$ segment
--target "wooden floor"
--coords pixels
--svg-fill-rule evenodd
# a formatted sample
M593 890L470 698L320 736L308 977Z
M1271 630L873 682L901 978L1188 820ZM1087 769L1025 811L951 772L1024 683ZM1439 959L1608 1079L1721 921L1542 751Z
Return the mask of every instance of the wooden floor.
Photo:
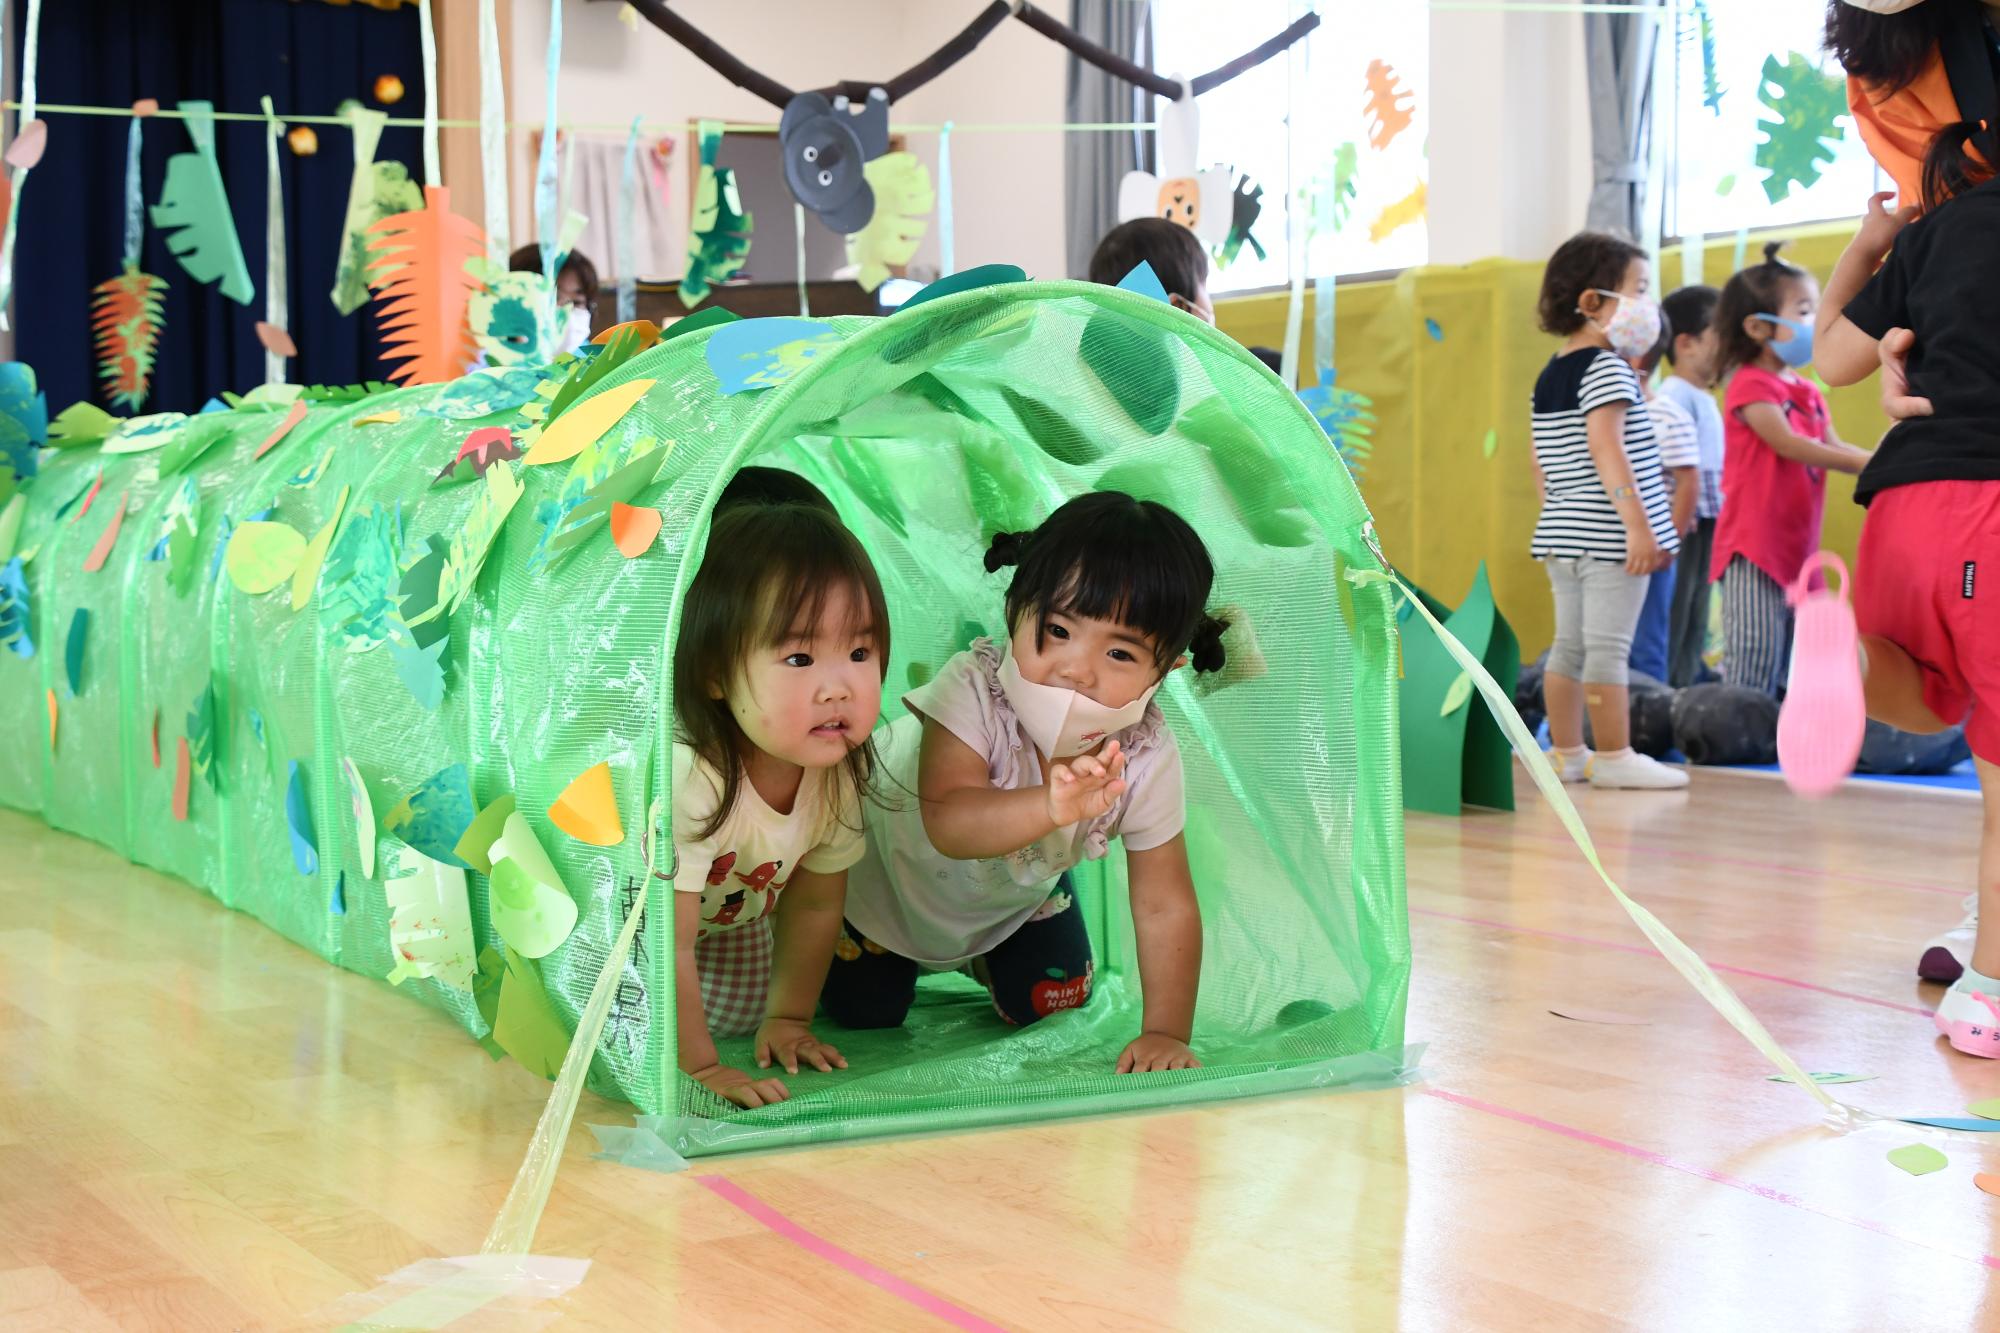
M1897 1132L1834 1136L1639 938L1530 791L1519 815L1410 820L1410 889L1417 960L1409 1039L1429 1043L1422 1083L1400 1091L1289 1096L1176 1113L738 1158L668 1176L595 1162L583 1121L629 1122L629 1110L587 1098L534 1249L592 1261L583 1283L548 1308L560 1328L978 1328L1833 1329L1997 1328L2000 1202L1971 1183L1993 1154L1951 1144L1948 1171L1915 1179L1884 1162ZM475 1252L517 1166L547 1087L382 986L338 971L196 893L19 816L0 815L0 1329L279 1328L324 1326L337 1303L414 1260ZM1768 781L1702 772L1690 794L1579 793L1614 874L1717 966L1807 1068L1879 1075L1836 1092L1874 1111L1945 1115L2000 1092L2000 1067L1953 1055L1933 1036L1912 967L1920 939L1953 922L1972 879L1977 803L1873 785L1805 806ZM1646 1018L1645 1027L1574 1023L1547 1013L1569 1004Z

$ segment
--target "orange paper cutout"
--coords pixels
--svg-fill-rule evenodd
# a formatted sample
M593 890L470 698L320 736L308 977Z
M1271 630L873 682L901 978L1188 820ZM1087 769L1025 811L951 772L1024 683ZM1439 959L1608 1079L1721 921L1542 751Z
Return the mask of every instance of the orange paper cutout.
M191 757L187 739L183 737L178 740L176 777L173 795L172 813L175 820L185 822L188 817L189 799L191 780Z
M129 267L125 272L94 287L92 308L98 375L112 404L135 411L147 396L163 320L163 304L168 285L164 279Z
M116 510L89 555L84 565L84 572L97 572L102 568L115 544L125 517L129 497L128 493L122 493Z
M149 97L136 100L132 105L132 113L139 118L148 117L157 113L159 109L159 104L156 98Z
M652 546L662 527L662 515L655 509L613 502L609 518L610 529L614 542L622 555L629 559L634 559L642 555Z
M639 339L638 350L645 350L657 344L661 337L660 327L650 321L641 319L612 325L590 339L591 344L608 345L611 340L627 330L636 332Z
M1378 58L1371 61L1366 71L1367 99L1364 105L1364 114L1369 118L1368 133L1371 146L1378 150L1386 149L1414 120L1414 96L1398 83L1395 70L1386 62Z
M49 744L51 752L55 751L57 743L58 725L58 703L55 691L51 688L46 691L46 698L49 720Z
M280 423L258 448L253 455L253 460L258 459L280 442L306 417L308 410L305 399L295 400Z
M160 718L160 711L156 709L152 722L151 737L152 763L154 768L159 769L162 764L162 757L159 738Z
M481 288L481 281L466 270L465 261L484 256L485 238L479 226L450 212L448 188L426 185L424 209L398 213L368 227L370 260L365 274L375 290L386 358L402 362L388 374L398 384L437 383L460 377L474 358L477 346L466 316L469 297Z
M549 809L549 818L560 829L579 841L602 847L616 846L624 841L625 834L617 811L611 772L607 763L601 762L576 778Z
M21 126L16 138L5 151L5 161L9 166L28 171L38 165L45 151L47 142L47 124L44 120L34 119Z
M298 354L295 342L286 329L265 321L256 321L255 328L257 337L266 350L284 358L295 358Z
M2000 1176L1989 1173L1979 1173L1974 1175L1974 1183L1977 1188L1991 1195L2000 1196Z
M86 515L102 485L103 475L101 471L94 480L93 484L78 511L71 521L78 522Z

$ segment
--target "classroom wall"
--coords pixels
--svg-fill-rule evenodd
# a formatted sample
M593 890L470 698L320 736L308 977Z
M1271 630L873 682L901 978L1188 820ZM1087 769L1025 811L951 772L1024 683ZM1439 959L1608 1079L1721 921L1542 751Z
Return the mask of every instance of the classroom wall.
M976 14L979 6L919 0L845 0L837 6L814 0L676 0L675 9L740 58L791 87L810 87L841 78L890 78L935 49ZM635 32L620 22L616 3L565 2L558 120L619 134L634 113L651 122L715 118L775 124L779 111L710 70L643 20ZM953 134L956 263L1014 262L1036 275L1060 276L1064 265L1061 136L1054 132L1003 135ZM1006 23L960 64L895 107L891 123L1061 122L1066 68L1062 49L1017 23ZM550 0L516 0L508 87L512 120L537 123L542 119ZM532 236L533 133L517 130L512 136L513 214L517 243ZM673 226L684 231L689 194L687 140L677 144L672 170ZM908 147L937 172L937 135L914 132ZM938 259L935 221L916 262L935 267Z

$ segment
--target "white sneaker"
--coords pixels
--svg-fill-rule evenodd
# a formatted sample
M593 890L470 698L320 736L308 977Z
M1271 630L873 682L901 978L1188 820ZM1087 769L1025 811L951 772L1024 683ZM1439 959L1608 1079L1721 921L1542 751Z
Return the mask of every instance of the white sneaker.
M1614 760L1601 754L1595 756L1590 766L1589 781L1592 788L1670 790L1686 788L1690 778L1684 769L1663 765L1649 756L1634 751Z
M1955 982L1969 964L1978 924L1978 895L1974 894L1966 897L1963 903L1964 916L1959 925L1935 936L1926 943L1916 969L1923 980L1948 984Z
M1939 1032L1946 1035L1952 1047L1964 1053L1985 1058L2000 1058L2000 1006L1992 997L1954 987L1946 991L1934 1016L1934 1022Z
M1558 751L1552 749L1545 752L1545 757L1562 782L1568 784L1578 784L1587 781L1592 752L1586 749L1574 758L1566 760Z

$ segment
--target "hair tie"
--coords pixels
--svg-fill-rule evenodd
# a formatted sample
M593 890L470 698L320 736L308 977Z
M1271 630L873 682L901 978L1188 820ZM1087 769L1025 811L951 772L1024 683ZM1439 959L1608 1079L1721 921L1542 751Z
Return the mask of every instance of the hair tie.
M996 572L999 568L1020 564L1030 533L1002 531L994 534L984 558L984 567L988 573Z
M1229 627L1229 621L1210 615L1203 618L1189 646L1191 664L1198 674L1206 674L1222 670L1226 663L1226 652L1223 645L1223 637Z

